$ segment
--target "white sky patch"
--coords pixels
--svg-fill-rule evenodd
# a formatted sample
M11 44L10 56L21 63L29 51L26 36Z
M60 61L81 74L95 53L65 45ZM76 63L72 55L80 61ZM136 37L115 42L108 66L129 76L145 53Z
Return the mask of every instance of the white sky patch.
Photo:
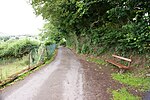
M34 12L32 8L33 7L26 2L29 0L0 0L0 32L9 34L14 35L21 35L25 34L36 35L40 33L39 30L40 29L41 29L44 23L44 20L43 22L42 17L36 17L36 15L32 12Z

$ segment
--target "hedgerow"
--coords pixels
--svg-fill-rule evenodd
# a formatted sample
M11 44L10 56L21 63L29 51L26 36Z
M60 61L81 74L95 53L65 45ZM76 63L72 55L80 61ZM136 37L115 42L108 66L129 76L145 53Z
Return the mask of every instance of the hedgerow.
M39 45L40 44L36 41L34 41L27 39L20 39L18 40L13 40L7 41L0 45L0 56L1 60L3 58L8 58L12 57L16 58L20 58L27 54L29 54L29 53L33 48L37 48Z

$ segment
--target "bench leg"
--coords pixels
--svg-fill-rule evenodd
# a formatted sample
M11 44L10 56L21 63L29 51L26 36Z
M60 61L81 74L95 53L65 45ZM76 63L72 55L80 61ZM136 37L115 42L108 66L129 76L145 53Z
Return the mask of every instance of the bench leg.
M121 74L125 72L125 69L120 69L119 72Z

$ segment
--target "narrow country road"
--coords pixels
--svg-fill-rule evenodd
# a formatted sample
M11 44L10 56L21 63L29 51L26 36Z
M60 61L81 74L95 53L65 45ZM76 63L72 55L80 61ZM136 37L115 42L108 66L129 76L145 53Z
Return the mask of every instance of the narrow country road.
M60 47L58 51L58 53L55 60L50 64L46 66L40 70L30 75L22 81L18 82L15 84L5 89L0 95L0 100L82 100L84 99L83 92L83 78L84 76L82 66L77 58L69 49L62 47Z

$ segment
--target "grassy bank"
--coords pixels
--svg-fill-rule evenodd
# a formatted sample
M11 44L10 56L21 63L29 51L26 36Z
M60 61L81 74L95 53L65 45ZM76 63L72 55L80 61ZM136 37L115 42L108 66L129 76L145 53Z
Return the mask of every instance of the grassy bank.
M135 95L129 93L125 88L124 88L117 90L113 90L112 92L113 96L113 100L141 100L141 98L137 96L133 96Z
M129 71L124 72L126 73L119 74L117 71L118 67L116 67L106 62L104 59L108 59L108 55L104 55L100 57L88 56L86 56L86 59L87 61L95 63L99 65L99 68L104 67L110 68L111 69L109 70L114 69L116 70L112 70L112 74L110 74L112 78L112 80L116 80L119 83L123 84L123 87L121 88L116 89L118 90L112 90L111 92L113 99L114 100L141 100L142 97L138 97L137 95L133 94L132 95L133 90L134 92L143 93L150 90L150 78L145 76L148 72L147 68L149 67L140 67L140 65L139 63L139 67L135 68L136 67L131 67L133 68ZM133 65L136 65L134 64L138 62L133 62ZM141 62L143 62L142 60ZM143 65L145 65L144 63ZM131 91L132 89L132 92Z
M21 59L14 59L13 61L7 62L5 59L5 61L1 61L0 68L0 81L6 80L8 78L12 75L21 71L24 69L28 68L28 57L26 56ZM3 63L1 62L5 62ZM7 63L5 63L6 61Z
M132 87L134 87L141 91L146 91L150 90L150 78L146 77L142 77L138 76L140 77L135 77L135 75L130 73L118 74L120 73L113 73L112 75L113 79L118 81L124 84L126 84Z

